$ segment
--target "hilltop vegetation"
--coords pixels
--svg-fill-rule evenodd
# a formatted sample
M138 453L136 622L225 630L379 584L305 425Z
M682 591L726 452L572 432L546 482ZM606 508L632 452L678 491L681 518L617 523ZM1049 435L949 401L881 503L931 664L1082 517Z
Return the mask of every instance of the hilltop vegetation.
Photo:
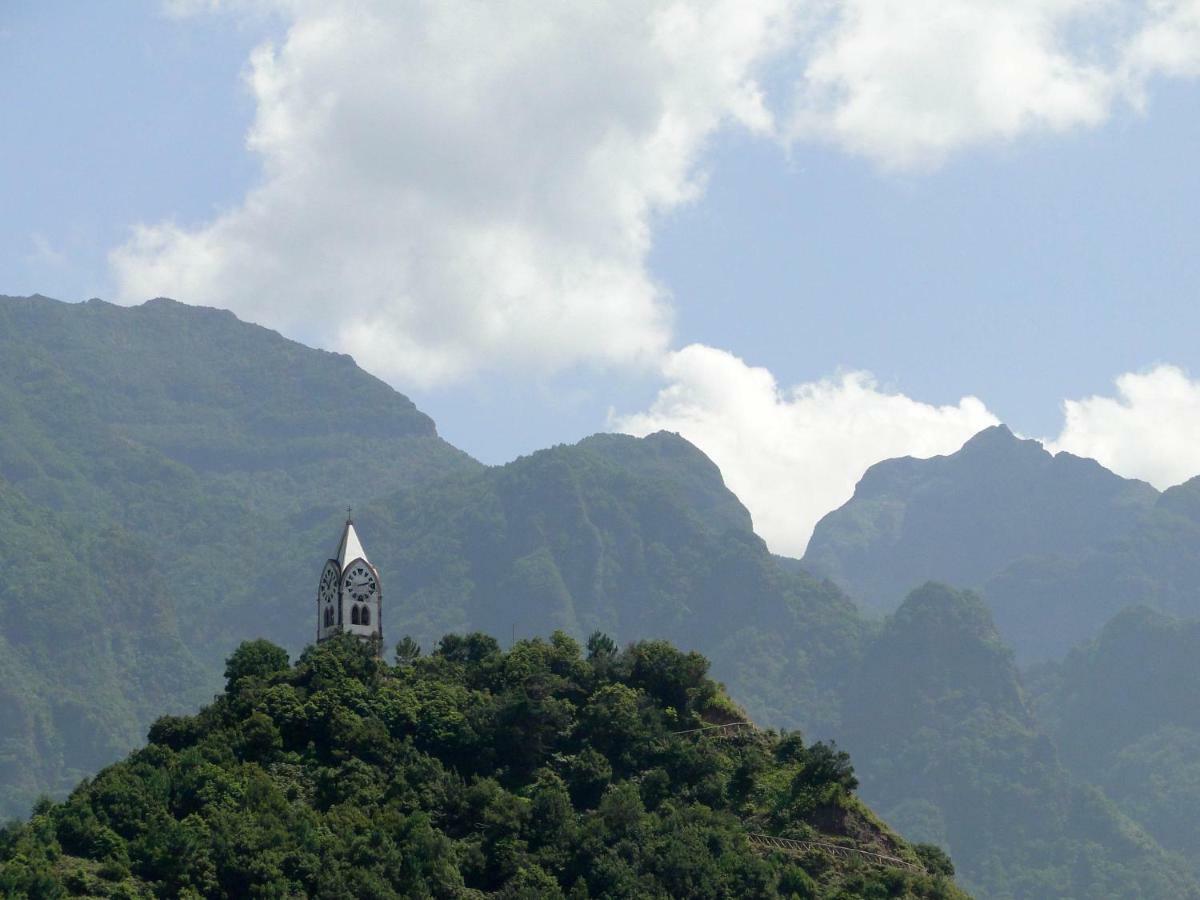
M464 897L545 898L628 897L962 898L944 854L932 847L911 847L883 827L853 796L855 777L845 755L828 746L760 730L677 732L740 719L742 714L706 675L706 661L660 642L640 643L618 653L602 635L592 639L586 659L575 641L558 632L551 640L521 641L505 654L486 635L447 636L430 658L409 655L395 668L378 661L352 638L310 648L292 668L283 650L262 640L243 645L228 661L228 690L196 716L162 718L152 726L149 746L81 785L64 804L40 806L30 823L0 831L0 892L9 897ZM751 831L857 847L897 858L911 868L881 866L812 849L801 856L756 852L747 839Z

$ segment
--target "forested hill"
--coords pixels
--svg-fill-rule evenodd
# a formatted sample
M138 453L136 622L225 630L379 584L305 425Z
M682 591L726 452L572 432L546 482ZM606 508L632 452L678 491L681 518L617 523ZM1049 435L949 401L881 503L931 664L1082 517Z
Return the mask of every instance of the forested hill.
M196 716L162 718L150 730L150 745L84 783L61 805L41 804L30 822L0 830L0 893L7 897L273 897L615 898L960 898L948 859L934 846L910 846L882 825L854 796L855 777L846 756L829 747L748 727L706 727L743 720L742 713L705 674L705 660L661 643L638 643L621 652L597 636L585 659L578 644L559 632L549 640L521 641L505 654L484 635L443 638L435 654L388 667L352 638L309 649L292 668L283 650L264 641L245 644L228 661L228 690ZM755 834L790 839L784 849L771 849Z
M384 634L412 633L428 645L446 631L484 628L496 634L543 634L559 626L580 637L599 627L624 640L663 636L712 654L720 673L764 721L833 734L837 683L856 650L861 624L853 607L835 588L778 568L712 461L678 436L598 436L487 470L438 438L432 422L403 397L341 356L304 347L224 312L159 300L131 309L103 303L66 304L38 298L0 298L0 535L0 640L5 646L0 694L0 816L22 814L40 790L60 791L137 743L153 713L191 709L216 689L223 658L247 635L261 635L297 650L312 637L315 580L336 539L346 504L352 503L369 551L385 575ZM53 587L53 616L31 602Z

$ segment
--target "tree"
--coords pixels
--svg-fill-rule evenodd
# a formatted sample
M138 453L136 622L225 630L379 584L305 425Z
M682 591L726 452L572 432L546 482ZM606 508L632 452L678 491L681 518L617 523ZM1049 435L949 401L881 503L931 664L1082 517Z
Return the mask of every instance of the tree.
M612 657L618 652L616 642L606 634L598 630L589 636L586 646L589 661L599 656Z
M439 643L436 653L450 661L464 663L476 663L491 655L499 652L499 644L493 637L479 632L475 632L464 636L452 634L445 635Z
M397 643L395 652L397 664L402 666L411 665L421 654L422 648L410 635L406 635Z
M287 671L290 665L287 651L271 642L264 639L243 642L226 661L225 675L227 690L233 691L238 680L248 677L264 678L277 673Z

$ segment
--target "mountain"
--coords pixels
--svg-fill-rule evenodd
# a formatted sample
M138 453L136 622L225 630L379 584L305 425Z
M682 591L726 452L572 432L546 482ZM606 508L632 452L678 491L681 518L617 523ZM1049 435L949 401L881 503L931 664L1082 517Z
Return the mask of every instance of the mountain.
M872 610L893 611L909 590L931 579L963 586L979 587L1014 560L1029 556L1068 555L1127 534L1140 515L1153 506L1159 494L1150 485L1116 476L1092 460L1061 453L1052 456L1036 441L1019 439L1000 424L978 433L954 454L926 459L904 458L887 460L870 467L856 487L853 498L818 522L802 563L812 573L831 578Z
M560 626L580 638L599 628L626 640L666 636L714 655L719 672L767 722L832 734L840 672L856 651L861 624L852 605L834 586L779 570L713 462L677 435L601 435L488 469L438 439L433 423L402 396L355 367L348 357L309 349L226 313L159 300L131 309L102 303L64 304L38 297L0 299L0 403L9 426L0 434L0 474L8 496L36 522L27 546L0 541L9 614L0 623L11 680L3 689L0 816L23 812L39 791L57 791L135 744L153 712L192 709L216 688L222 659L239 639L257 634L297 649L311 639L313 587L350 501L365 539L384 574L384 635L412 634L428 647L447 631L482 628L501 635L540 633ZM87 584L89 565L67 566L92 533L121 535L133 555L107 558L115 586ZM22 626L29 582L56 586L55 612L36 633ZM71 702L113 723L91 740L72 730ZM52 625L64 621L87 628L88 641L70 642ZM88 608L105 602L121 615L93 615ZM36 562L58 569L52 582ZM154 663L123 671L144 655Z
M0 650L0 815L25 809L39 791L62 792L103 763L125 752L143 733L146 722L163 711L183 711L203 699L195 688L204 673L182 642L167 581L154 568L152 555L144 544L114 526L70 526L53 512L34 506L8 484L0 480Z
M131 309L103 303L65 304L40 297L0 298L0 571L0 665L9 677L0 687L0 817L25 810L38 791L59 790L135 745L153 714L194 707L216 687L222 659L243 635L263 630L263 610L281 588L280 567L296 556L295 536L315 508L362 502L409 485L481 467L438 437L433 422L406 399L340 355L310 349L223 312L159 300Z
M906 836L947 846L968 889L982 897L1038 898L1073 897L1200 898L1200 884L1183 860L1164 851L1152 836L1119 811L1100 790L1070 776L1057 757L1054 742L1041 727L1028 702L1010 651L1001 639L981 598L934 583L913 591L862 654L862 664L847 695L842 716L844 743L860 766L863 797ZM1098 709L1080 718L1098 732L1110 719Z
M1003 425L981 431L954 454L923 460L909 458L888 460L869 468L849 502L820 520L801 566L817 575L830 578L872 610L891 611L904 592L929 579L978 588L1003 635L1025 662L1060 658L1075 645L1094 638L1106 621L1130 606L1144 605L1184 617L1200 614L1200 477L1159 493L1143 482L1121 478L1092 461L1065 453L1049 454L1038 442L1018 439Z
M1067 738L1048 724L1053 668L1037 673L1038 703L1032 709L990 617L966 594L921 592L886 621L865 618L837 585L769 553L713 463L678 435L600 435L484 468L442 441L424 413L341 356L308 349L222 313L159 300L134 309L27 298L0 301L0 407L6 415L0 454L0 817L25 813L40 790L57 794L136 745L155 714L192 711L219 687L224 659L240 640L258 635L298 651L313 637L315 584L352 502L360 533L382 574L386 646L407 634L428 650L446 633L485 630L506 641L561 629L580 641L598 629L625 643L661 637L708 656L730 695L764 725L802 730L807 740L836 738L855 751L869 797L907 833L949 844L982 898L1086 896L1191 896L1193 876L1151 838L1162 834L1121 794L1122 816L1096 786L1105 773L1058 763L1054 744ZM992 513L941 515L949 477L914 478L908 495L891 479L904 546L918 548L922 515L955 536L956 548L926 542L930 559L973 558L1005 642L1017 625L1053 641L1051 610L1067 635L1136 595L1187 608L1200 483L1161 494L997 431L972 443L963 483ZM1041 516L1041 544L1059 573L1089 573L1079 583L1101 589L1099 561L1124 575L1096 599L1070 593L1067 576L998 593L1001 579L1048 558L1030 556L1023 523ZM1186 739L1152 751L1160 768L1186 757ZM466 716L457 687L441 685L436 696ZM977 522L998 530L1004 520L1015 534L976 540ZM1027 598L1039 598L1027 618L1009 616ZM105 864L80 862L83 884ZM911 460L879 470L925 469ZM1079 497L1092 512L1071 512Z
M1057 743L1064 762L1075 777L1099 785L1117 805L1165 847L1190 859L1194 873L1200 874L1200 782L1200 712L1194 700L1200 690L1200 620L1183 621L1143 607L1127 609L1110 621L1095 640L1073 651L1064 661L1041 667L1032 677L1032 691L1039 716Z
M388 667L352 638L308 649L293 668L284 650L263 640L242 645L228 661L226 691L196 716L162 718L150 730L150 745L80 785L63 805L40 804L31 822L0 830L0 892L7 896L179 897L485 897L518 898L657 897L962 898L945 855L933 847L909 845L884 826L853 795L855 776L845 756L824 745L749 727L713 728L745 717L705 674L705 660L662 643L636 643L618 654L607 641L593 641L588 656L561 631L550 639L521 641L505 654L487 635L446 636L433 655ZM763 834L801 843L764 847Z
M368 504L355 517L384 576L386 634L394 639L407 632L426 647L447 631L476 629L503 636L541 633L557 627L581 639L599 629L622 641L664 637L712 657L716 674L764 721L829 734L835 726L831 690L856 652L862 624L852 604L837 589L803 574L782 572L751 527L749 515L724 484L717 467L678 435L659 433L643 439L607 434L532 454L506 465L445 479ZM308 590L311 565L297 563L295 591ZM332 516L314 530L310 542L337 533Z
M1200 477L1165 491L1123 536L1072 555L1016 560L986 583L984 591L1004 633L1022 650L1024 658L1032 660L1058 659L1079 642L1094 638L1104 623L1125 608L1144 605L1183 617L1200 617L1200 482Z

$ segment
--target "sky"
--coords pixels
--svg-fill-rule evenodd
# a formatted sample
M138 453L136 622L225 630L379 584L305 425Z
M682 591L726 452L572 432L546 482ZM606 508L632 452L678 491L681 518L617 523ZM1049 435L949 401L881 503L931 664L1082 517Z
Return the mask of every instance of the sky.
M430 412L444 437L489 464L602 430L677 430L712 456L774 550L800 555L818 517L846 500L867 466L888 456L948 453L994 422L1164 488L1200 473L1199 303L1200 0L670 0L584 4L269 0L182 0L109 4L0 2L0 292L136 304L158 295L224 308L311 345L347 353Z

